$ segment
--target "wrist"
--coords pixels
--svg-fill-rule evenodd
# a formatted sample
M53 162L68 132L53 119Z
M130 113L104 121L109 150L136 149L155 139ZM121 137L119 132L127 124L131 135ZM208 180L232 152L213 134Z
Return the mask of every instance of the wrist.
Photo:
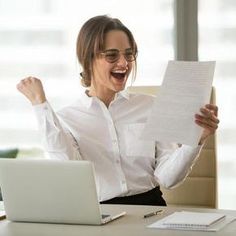
M32 105L38 105L43 103L46 102L46 98L44 97L38 97L33 100L31 100Z
M205 142L207 138L207 137L202 138L204 137L202 137L199 142L198 145L203 145Z

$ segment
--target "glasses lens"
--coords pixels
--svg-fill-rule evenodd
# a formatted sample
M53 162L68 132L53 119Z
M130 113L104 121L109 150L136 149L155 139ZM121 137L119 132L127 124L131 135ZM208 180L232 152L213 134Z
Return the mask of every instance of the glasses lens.
M124 55L126 60L130 62L135 60L135 56L133 52L131 51L127 51L127 53L126 51Z
M115 49L111 49L107 50L101 53L105 56L106 61L112 63L116 62L120 58L120 54L121 52L119 50ZM129 62L131 62L135 60L136 58L136 56L131 49L129 49L125 51L123 55L124 55L125 59Z
M105 54L105 59L109 62L114 62L118 60L119 58L119 51L117 50L110 50L108 51L107 51L103 54Z

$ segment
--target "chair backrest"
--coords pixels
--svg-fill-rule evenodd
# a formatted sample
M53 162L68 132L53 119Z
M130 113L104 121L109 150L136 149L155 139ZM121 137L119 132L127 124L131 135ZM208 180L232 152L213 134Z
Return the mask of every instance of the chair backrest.
M217 198L217 166L216 162L217 158L216 153L216 135L211 135L213 136L209 137L202 150L200 156L198 160L194 166L191 172L184 182L176 188L169 190L162 188L163 195L168 205L177 205L199 207L217 208L218 199ZM136 93L149 94L156 95L160 86L132 86L128 88L129 92ZM213 104L215 104L215 90L216 89L212 88L211 101L209 101Z

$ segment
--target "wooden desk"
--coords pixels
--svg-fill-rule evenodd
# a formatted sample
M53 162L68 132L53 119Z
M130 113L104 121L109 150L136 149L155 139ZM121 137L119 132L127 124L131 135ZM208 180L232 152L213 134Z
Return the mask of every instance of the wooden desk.
M159 235L163 236L167 235L176 236L208 235L234 236L236 235L236 221L233 222L217 232L210 232L184 231L170 230L160 230L147 228L146 226L171 213L178 210L186 210L206 212L222 212L236 216L236 211L194 208L181 208L163 207L164 214L144 219L143 215L157 209L157 207L149 206L141 206L119 205L103 205L103 209L107 210L114 213L125 210L127 215L119 219L102 226L74 225L49 224L27 223L19 223L6 220L0 222L0 236L100 236L140 236Z

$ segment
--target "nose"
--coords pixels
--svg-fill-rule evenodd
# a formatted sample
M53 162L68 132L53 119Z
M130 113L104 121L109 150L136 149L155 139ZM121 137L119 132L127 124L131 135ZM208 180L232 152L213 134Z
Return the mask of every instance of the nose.
M128 64L128 62L125 57L124 54L120 53L120 56L118 62L117 60L117 65L126 67Z

